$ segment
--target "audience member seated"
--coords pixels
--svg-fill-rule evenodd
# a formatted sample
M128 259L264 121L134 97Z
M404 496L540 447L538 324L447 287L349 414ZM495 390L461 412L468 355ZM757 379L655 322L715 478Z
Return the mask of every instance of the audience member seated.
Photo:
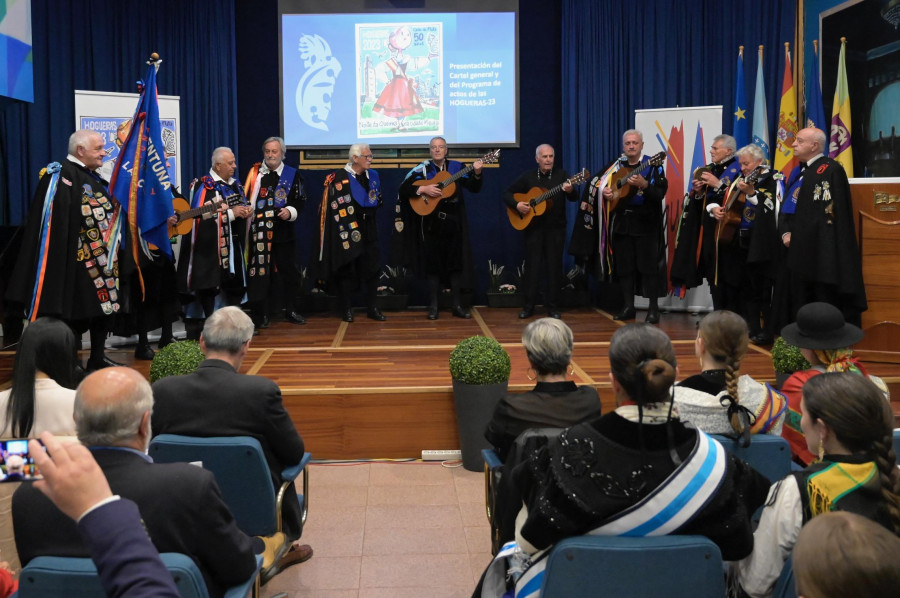
M200 346L206 358L194 372L188 375L167 377L153 383L154 403L152 422L153 435L172 434L201 437L250 436L259 441L265 454L276 492L283 482L280 474L285 468L299 463L305 451L304 443L283 404L280 390L277 384L266 378L238 373L253 338L254 326L250 317L237 307L229 306L217 310L206 320L200 339ZM262 576L264 580L288 566L308 560L313 554L312 548L298 541L302 528L302 514L294 486L290 484L283 498L283 531L291 545L290 549L277 563L264 562Z
M702 372L683 380L675 388L675 404L681 420L711 434L732 434L743 437L746 444L750 434L765 433L780 435L786 411L786 398L748 375L740 375L740 365L749 344L748 329L745 319L730 311L722 310L710 313L701 320L695 344L695 354L700 361Z
M854 598L864 596L877 597L900 596L900 538L883 527L866 518L850 512L837 511L816 517L801 529L793 553L793 570L798 595L802 598Z
M46 451L33 439L29 443L35 462L42 473L43 479L34 483L34 487L41 491L64 513L76 522L77 528L97 568L101 583L108 598L177 598L179 594L171 577L145 530L136 503L113 494L102 471L87 448L77 443L64 444L50 433L46 432L41 435Z
M715 440L695 428L688 428L672 415L672 387L677 373L675 354L669 338L655 326L646 323L626 325L614 333L609 348L612 387L616 397L617 410L600 418L572 426L511 472L523 494L523 505L517 523L515 546L507 545L489 567L477 596L501 596L506 590L506 574L509 569L517 580L525 562L532 568L544 566L546 559L541 558L558 540L587 533L607 535L680 534L703 535L717 543L725 560L739 559L749 554L753 545L750 515L764 501L768 481L743 462L734 458ZM525 571L525 578L533 578L537 571ZM705 462L712 467L698 467Z
M510 448L519 434L528 428L545 427L565 427L601 416L601 405L597 392L592 386L578 386L572 381L567 379L573 348L573 335L571 330L563 321L552 318L542 318L527 324L522 335L522 342L534 376L529 375L530 379L538 381L533 391L508 395L500 400L486 429L485 436L494 447L499 457L505 461Z
M824 372L841 372L846 371L866 376L879 387L888 401L889 392L884 382L879 377L868 375L863 364L854 356L850 347L863 339L864 333L859 327L846 322L840 310L829 303L817 302L805 305L798 310L796 321L784 327L780 333L786 342L800 348L804 356L812 365L811 369L792 374L782 385L780 390L788 399L788 413L782 432L783 437L789 442L794 460L805 467L815 460L816 455L808 450L801 424L801 392L805 383L813 377Z
M221 495L212 473L190 464L153 464L146 455L150 437L150 421L154 398L149 383L136 371L122 367L109 367L90 374L79 386L76 393L74 413L79 440L91 450L114 493L134 501L138 506L147 531L158 551L183 553L192 558L204 576L211 597L221 597L226 588L245 581L256 569L255 552L262 552L262 545L239 530ZM14 492L12 506L14 533L20 558L24 566L36 556L90 556L73 521L61 511L31 482L25 482Z
M881 391L865 377L847 373L825 373L809 380L803 387L801 403L802 418L801 423L809 450L819 456L819 461L773 485L754 536L752 554L735 565L735 581L752 597L770 596L773 588L804 524L817 516L830 511L849 511L873 520L895 534L900 533L900 478L892 445L893 414Z
M0 392L0 438L38 438L43 431L49 431L59 436L75 436L75 423L72 417L76 383L77 347L75 335L65 323L54 318L42 317L29 324L22 334L14 360L11 389Z

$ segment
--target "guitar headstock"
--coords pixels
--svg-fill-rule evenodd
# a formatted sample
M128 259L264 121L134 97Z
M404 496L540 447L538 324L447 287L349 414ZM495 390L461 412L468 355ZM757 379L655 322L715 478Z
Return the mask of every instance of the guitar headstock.
M231 194L224 198L225 203L230 207L233 207L246 204L244 198L240 194L234 193L236 194Z
M568 179L568 182L573 185L579 184L587 180L590 176L590 172L585 167L579 172L573 176Z
M496 149L484 155L480 160L485 164L490 164L498 160L501 149Z
M662 165L666 158L666 152L660 152L651 157L649 164L653 166L658 166Z

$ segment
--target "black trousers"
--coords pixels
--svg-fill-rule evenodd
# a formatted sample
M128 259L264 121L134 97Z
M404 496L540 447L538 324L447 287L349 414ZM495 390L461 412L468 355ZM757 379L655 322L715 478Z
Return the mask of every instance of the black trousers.
M526 299L526 306L531 307L535 305L540 284L542 272L546 281L545 306L549 309L558 309L562 277L562 260L565 242L565 228L542 226L537 228L528 228L525 232L525 246L526 254L525 271L523 284L525 289Z

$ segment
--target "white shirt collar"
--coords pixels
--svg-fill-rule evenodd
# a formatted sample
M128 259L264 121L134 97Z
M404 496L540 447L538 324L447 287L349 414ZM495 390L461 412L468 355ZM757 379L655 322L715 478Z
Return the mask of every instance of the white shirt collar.
M807 161L807 167L811 166L814 162L823 157L824 157L824 153L820 153L818 154Z
M68 154L66 159L80 166L89 170L90 170L83 162L73 155L72 154Z
M211 177L214 181L220 181L224 182L228 185L232 185L235 180L233 177L226 181L221 177L212 169L210 169L209 173Z
M273 170L268 168L268 166L263 161L260 166L260 175L264 175L270 172L275 172L280 177L283 171L284 167L284 162L282 161L277 168Z

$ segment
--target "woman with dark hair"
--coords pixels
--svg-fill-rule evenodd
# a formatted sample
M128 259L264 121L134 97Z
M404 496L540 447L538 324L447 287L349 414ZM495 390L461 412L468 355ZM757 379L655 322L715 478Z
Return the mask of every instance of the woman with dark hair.
M674 399L681 419L710 434L732 434L743 437L748 445L750 434L765 433L780 435L786 412L787 399L778 392L746 375L740 375L740 366L749 344L748 326L742 317L730 310L713 311L700 321L695 346L695 354L700 361L702 372L688 378L676 385Z
M73 413L76 381L77 348L75 336L70 327L61 321L53 318L41 317L27 326L20 339L14 362L11 388L0 393L0 438L36 438L45 430L59 436L75 436Z
M523 331L522 340L530 366L528 378L538 382L532 391L507 395L497 404L493 416L486 429L485 436L504 461L517 436L526 429L546 427L565 427L600 416L601 404L596 389L588 385L579 387L567 377L573 350L573 335L571 330L563 321L552 318L541 318L528 324Z
M502 596L506 571L526 568L516 583L537 583L551 546L567 537L591 533L597 535L705 535L718 545L725 560L744 558L752 549L751 513L764 501L768 481L742 461L732 458L718 442L697 429L685 427L672 413L672 388L677 372L675 354L669 338L655 326L646 323L623 326L613 334L609 349L612 388L616 397L616 411L565 430L557 438L531 452L529 459L511 472L523 497L516 530L516 542L505 545L486 574L481 596Z
M805 467L815 460L815 454L809 451L800 425L801 417L800 405L804 384L812 378L824 372L849 372L868 377L882 392L885 399L890 401L890 394L885 383L876 376L869 375L862 363L854 355L851 347L863 339L864 333L859 327L845 321L843 314L836 306L822 302L813 302L805 305L799 309L795 322L784 327L780 333L786 342L801 349L803 355L811 365L810 369L794 373L782 384L780 390L788 398L788 414L781 434L790 444L794 460Z
M801 423L809 450L820 459L802 471L794 473L772 487L755 534L752 554L735 565L736 580L749 596L769 596L803 525L818 515L832 511L849 511L875 521L896 535L900 535L900 476L892 443L894 417L891 409L880 390L865 377L847 373L825 373L812 378L804 385L801 403L802 416Z

